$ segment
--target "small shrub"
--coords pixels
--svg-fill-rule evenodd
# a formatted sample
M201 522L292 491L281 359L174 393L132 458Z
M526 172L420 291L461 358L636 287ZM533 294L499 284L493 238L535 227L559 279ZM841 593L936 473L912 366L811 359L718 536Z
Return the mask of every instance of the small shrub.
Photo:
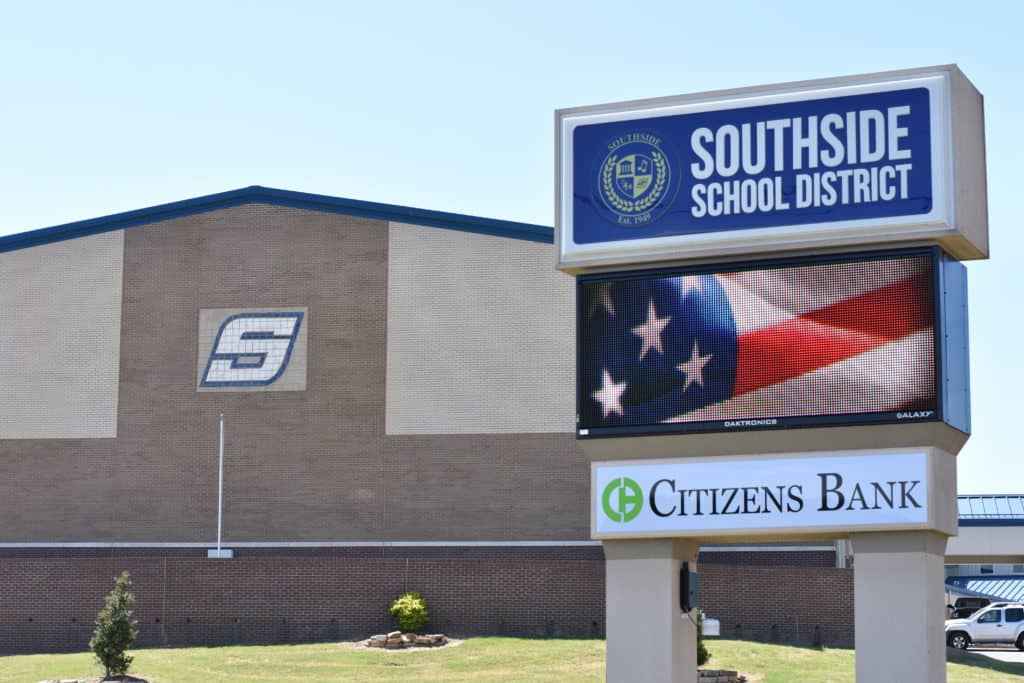
M703 666L712 658L706 647L703 635L703 625L704 619L702 610L697 610L697 666Z
M395 619L400 630L404 632L415 632L423 627L429 618L425 599L417 592L411 591L403 594L392 603L389 612Z
M125 652L134 642L138 634L136 627L137 621L132 618L132 608L135 598L131 591L131 582L129 572L123 572L115 581L114 589L105 597L105 605L96 618L96 627L89 644L97 660L105 669L105 678L125 675L134 659Z

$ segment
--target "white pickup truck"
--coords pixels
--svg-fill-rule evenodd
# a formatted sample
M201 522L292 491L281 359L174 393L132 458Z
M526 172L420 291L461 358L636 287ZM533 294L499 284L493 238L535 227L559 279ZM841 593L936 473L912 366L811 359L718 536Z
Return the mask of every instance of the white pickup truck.
M972 644L1012 644L1024 651L1024 605L1017 603L997 603L979 610L967 618L946 620L945 626L947 645L959 649L965 649Z

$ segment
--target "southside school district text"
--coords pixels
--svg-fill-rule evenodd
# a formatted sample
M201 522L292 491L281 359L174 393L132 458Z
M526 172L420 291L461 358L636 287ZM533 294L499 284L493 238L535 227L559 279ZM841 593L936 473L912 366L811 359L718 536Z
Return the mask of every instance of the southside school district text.
M714 131L707 127L695 128L690 139L691 149L698 159L689 166L694 180L703 181L715 176L728 179L740 172L750 176L760 175L768 167L769 155L768 137L772 140L771 169L776 175L789 169L835 168L844 165L896 162L862 168L849 168L796 174L792 205L787 199L781 175L756 178L695 183L690 190L693 218L786 210L793 208L826 207L910 198L909 175L913 169L911 150L900 145L910 132L900 121L911 114L911 105L871 109L828 114L819 118L815 115L720 126Z

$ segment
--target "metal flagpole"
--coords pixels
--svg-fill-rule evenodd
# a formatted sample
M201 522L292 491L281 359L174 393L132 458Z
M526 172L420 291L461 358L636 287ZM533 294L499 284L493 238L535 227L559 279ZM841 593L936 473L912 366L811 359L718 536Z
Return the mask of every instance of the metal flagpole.
M221 557L222 533L222 511L223 489L224 461L224 415L220 413L219 432L219 470L218 493L218 508L217 531L217 557Z

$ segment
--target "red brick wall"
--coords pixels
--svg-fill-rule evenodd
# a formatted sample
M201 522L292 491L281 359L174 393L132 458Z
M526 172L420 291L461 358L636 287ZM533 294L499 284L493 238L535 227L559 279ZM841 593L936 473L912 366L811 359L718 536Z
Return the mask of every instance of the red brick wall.
M0 558L0 653L50 652L86 649L96 615L117 574L125 569L132 574L140 634L139 647L200 644L275 643L361 638L391 629L385 609L404 590L418 590L426 597L432 617L427 630L456 634L601 635L604 629L603 560L529 559L393 559L346 557L242 557L229 560L170 557L166 558L70 559Z
M360 638L392 628L385 612L391 600L404 590L418 590L427 598L432 618L427 630L463 635L489 634L587 636L604 634L604 563L593 549L521 549L489 552L480 557L368 556L365 552L296 556L241 556L227 561L192 557L0 557L0 654L86 650L96 614L119 571L132 573L141 647L317 641ZM850 646L853 641L853 572L831 568L738 566L702 564L702 602L708 615L722 620L722 636L808 645Z
M836 557L834 551L760 551L756 552L740 551L701 551L699 561L702 566L713 564L742 565L773 566L835 567Z
M706 614L721 621L722 637L769 641L801 645L853 646L854 633L853 574L851 569L812 567L782 567L719 565L701 565L702 605Z

